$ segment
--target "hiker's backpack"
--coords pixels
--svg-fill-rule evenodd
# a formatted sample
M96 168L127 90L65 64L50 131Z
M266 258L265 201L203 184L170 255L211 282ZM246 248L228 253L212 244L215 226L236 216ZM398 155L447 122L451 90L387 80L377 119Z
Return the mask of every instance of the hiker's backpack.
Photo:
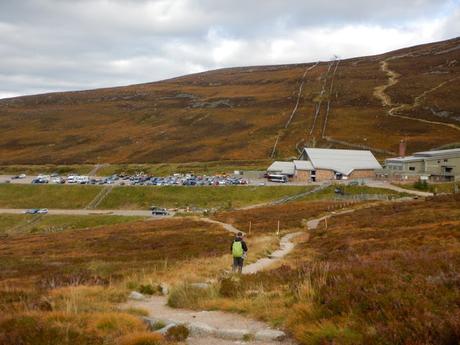
M234 241L232 245L232 251L233 257L242 257L243 255L243 250L242 241Z

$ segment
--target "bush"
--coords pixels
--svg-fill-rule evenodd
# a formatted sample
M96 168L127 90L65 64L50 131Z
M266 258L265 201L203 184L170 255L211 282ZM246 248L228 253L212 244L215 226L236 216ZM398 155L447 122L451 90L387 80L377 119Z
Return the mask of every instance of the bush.
M189 331L187 327L183 325L178 325L173 327L172 327L167 331L166 335L166 339L170 340L171 341L184 341L188 338L189 334Z
M415 189L423 191L427 191L429 190L429 186L427 182L425 181L418 181L414 183L413 186Z
M165 343L164 339L162 335L157 333L141 332L137 333L135 333L127 335L121 338L119 344L122 345L161 345Z
M156 289L150 284L142 285L142 283L139 287L138 291L143 294L150 295L154 295L157 291L158 293L158 289Z
M210 288L206 289L194 287L187 283L184 284L176 287L174 287L171 291L169 295L167 304L171 307L176 308L195 308L199 305L200 301L212 298L216 294L214 289Z
M145 324L137 317L124 313L117 313L103 313L91 314L88 327L91 331L103 337L110 335L121 335L137 331L144 331L146 328Z
M227 277L229 278L224 278L220 281L220 285L219 294L224 297L235 297L241 293L242 291L240 280L235 277Z

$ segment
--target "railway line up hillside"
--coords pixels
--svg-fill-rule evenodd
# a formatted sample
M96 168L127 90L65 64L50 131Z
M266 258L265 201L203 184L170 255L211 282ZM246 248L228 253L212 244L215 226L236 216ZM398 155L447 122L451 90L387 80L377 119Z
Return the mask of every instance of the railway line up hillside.
M316 125L317 119L319 115L321 108L323 97L326 90L327 79L333 64L334 64L335 60L333 60L329 63L327 71L325 73L325 77L323 82L321 92L320 90L319 100L316 104L315 111L313 119L313 122L309 133L310 137L312 135Z
M337 59L337 62L334 69L332 74L330 87L329 91L329 95L326 108L326 112L323 126L322 133L321 137L324 139L327 126L328 117L329 117L330 108L332 93L333 92L334 80L338 67L340 63L340 59Z
M287 130L293 119L298 109L298 108L302 94L303 88L305 83L305 79L308 72L314 69L319 63L319 61L313 65L309 67L306 67L306 68L301 78L301 83L300 83L297 95L296 103L286 123L285 122L284 130ZM283 132L282 132L277 135L272 151L269 158L273 158L275 156L277 145L281 136Z

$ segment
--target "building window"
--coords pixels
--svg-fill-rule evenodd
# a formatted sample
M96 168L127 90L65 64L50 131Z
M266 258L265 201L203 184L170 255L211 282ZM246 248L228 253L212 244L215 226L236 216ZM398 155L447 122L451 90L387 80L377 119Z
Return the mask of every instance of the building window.
M439 160L436 162L439 164L442 162Z
M415 171L415 167L409 167L410 172L411 171Z
M448 159L444 159L444 162L448 162Z

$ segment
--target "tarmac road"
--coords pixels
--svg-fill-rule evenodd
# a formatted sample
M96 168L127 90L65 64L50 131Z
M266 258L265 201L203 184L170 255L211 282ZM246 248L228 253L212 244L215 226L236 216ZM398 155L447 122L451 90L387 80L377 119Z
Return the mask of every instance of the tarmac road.
M75 209L48 209L48 215L74 215L78 216L91 215L106 215L129 216L143 217L162 218L167 218L173 215L163 216L152 216L151 211L147 210L97 210ZM8 209L4 208L0 210L0 214L24 214L26 209Z

